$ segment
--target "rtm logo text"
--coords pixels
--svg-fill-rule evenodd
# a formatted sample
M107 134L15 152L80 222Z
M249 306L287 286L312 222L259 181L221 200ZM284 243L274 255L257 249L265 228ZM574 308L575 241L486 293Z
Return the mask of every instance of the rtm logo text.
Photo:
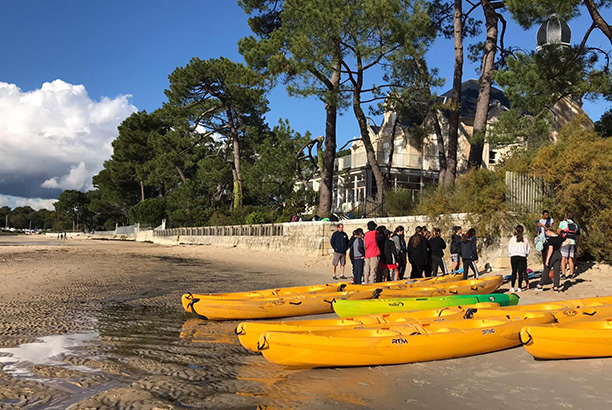
M495 329L491 328L492 329L486 329L482 330L482 335L491 334L495 334Z
M392 344L402 345L404 344L408 344L408 342L407 340L402 338L397 338L399 339L392 339Z

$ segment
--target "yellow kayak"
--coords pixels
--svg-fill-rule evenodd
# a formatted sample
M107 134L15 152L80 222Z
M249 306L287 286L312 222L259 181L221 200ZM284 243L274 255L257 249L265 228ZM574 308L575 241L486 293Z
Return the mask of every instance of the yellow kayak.
M447 295L490 294L497 290L503 283L503 276L491 276L472 280L464 280L427 286L402 289L392 288L378 290L375 297L388 299L397 298L422 297L429 297Z
M302 333L268 332L262 334L258 343L259 349L267 360L281 365L312 368L317 367L364 366L398 364L455 358L497 351L520 345L519 332L526 325L551 323L555 318L548 312L517 312L509 316L499 316L491 318L467 319L432 322L425 326L414 323L387 328L381 327L344 330L335 330L316 332L316 334Z
M537 359L562 359L608 357L612 356L612 316L606 316L602 319L578 321L574 322L562 323L546 326L535 326L531 325L523 327L520 334L521 342L526 350Z
M448 275L438 277L418 279L413 279L401 281L393 281L370 284L355 285L348 282L327 283L314 285L266 289L242 292L194 294L194 297L201 298L238 299L256 299L300 295L307 295L351 291L373 291L380 288L396 288L401 289L441 284L457 281L461 279L463 275Z
M452 275L447 275L434 277L411 279L399 281L389 281L372 284L349 284L345 286L344 290L357 290L383 288L405 289L408 288L421 287L444 284L459 281L463 279L463 274L454 274Z
M352 299L366 299L372 297L372 291L358 292L337 292L303 295L290 295L283 297L277 297L246 299L232 299L199 297L190 293L182 295L182 305L186 311L194 314L202 319L217 320L261 319L283 317L298 316L333 312L332 303L334 299L342 299L348 297Z
M540 303L505 307L508 310L519 310L542 311L562 311L570 309L576 309L588 307L595 307L611 305L612 303L612 296L608 296L606 297L598 297L590 298L572 299Z
M248 350L258 352L257 344L262 333L271 332L313 332L323 330L344 329L368 326L398 324L419 320L434 320L451 317L458 319L463 318L468 309L477 310L487 308L494 309L500 305L493 303L479 303L474 305L458 306L408 312L400 312L357 316L350 318L340 318L309 320L303 320L268 322L243 322L238 325L235 331L241 344Z

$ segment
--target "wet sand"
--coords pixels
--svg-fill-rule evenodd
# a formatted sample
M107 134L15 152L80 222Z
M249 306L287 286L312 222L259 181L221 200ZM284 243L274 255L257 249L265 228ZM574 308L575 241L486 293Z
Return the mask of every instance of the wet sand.
M262 409L291 408L367 409L490 408L612 408L612 359L602 359L544 362L535 360L522 348L468 358L397 366L338 369L295 370L271 364L257 354L244 351L232 332L237 322L206 322L190 317L180 307L180 295L186 291L222 292L317 283L329 281L328 259L212 246L165 246L143 243L82 240L59 241L42 237L0 237L0 409L22 408L35 409L178 409L183 408ZM523 292L521 304L568 298L612 295L612 270L606 266L583 265L580 273L563 294Z

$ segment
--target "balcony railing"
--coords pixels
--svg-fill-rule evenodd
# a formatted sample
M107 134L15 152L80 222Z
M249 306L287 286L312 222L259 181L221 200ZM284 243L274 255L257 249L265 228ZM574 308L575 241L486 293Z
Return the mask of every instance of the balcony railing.
M437 156L419 155L403 153L395 153L393 156L392 166L398 168L407 168L434 171L439 169L438 159ZM359 153L345 156L336 159L336 166L338 171L340 171L353 168L353 169L365 166L367 163L367 158L366 153ZM388 158L388 156L379 156L378 162L380 166L386 166Z

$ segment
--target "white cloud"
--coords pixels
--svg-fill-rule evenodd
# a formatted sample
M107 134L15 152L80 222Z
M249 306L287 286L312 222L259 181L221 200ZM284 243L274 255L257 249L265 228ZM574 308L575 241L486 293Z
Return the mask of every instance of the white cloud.
M71 167L69 174L60 177L56 177L45 180L41 185L44 188L57 188L65 190L68 189L72 189L86 191L92 188L91 173L88 171L84 162L80 162L77 167Z
M57 201L57 199L51 199L29 198L20 198L15 201L16 206L29 206L36 210L44 209L53 210L55 209L53 203Z
M0 207L7 206L11 208L22 206L29 206L36 210L39 210L44 208L50 210L55 210L53 203L57 201L57 199L26 198L17 197L11 196L6 196L0 195Z
M112 151L111 143L118 134L117 127L124 119L137 110L129 101L129 96L122 95L112 99L104 97L98 101L92 100L83 85L73 85L60 80L55 80L34 91L24 92L14 84L0 82L0 146L3 154L0 163L0 193L20 197L56 197L59 189L73 189L86 190L91 188L91 177L101 170L103 161L111 157Z

